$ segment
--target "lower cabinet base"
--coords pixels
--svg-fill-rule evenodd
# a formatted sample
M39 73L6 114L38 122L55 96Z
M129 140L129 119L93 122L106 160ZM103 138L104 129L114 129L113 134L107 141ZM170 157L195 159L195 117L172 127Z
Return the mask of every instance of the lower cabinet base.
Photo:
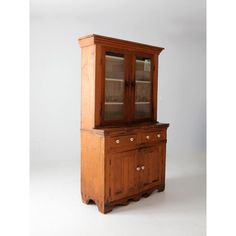
M159 123L155 124L151 124L147 123L124 127L115 127L85 130L81 130L81 190L82 200L86 205L93 201L97 206L99 211L103 213L107 213L113 210L114 206L119 205L127 205L130 200L137 201L142 197L147 197L155 190L164 191L165 185L166 152L167 132L168 124Z
M139 201L141 197L145 197L146 198L150 196L154 190L158 190L158 192L161 192L165 190L165 185L159 185L138 193L134 195L129 196L115 201L107 203L101 202L91 198L82 193L82 199L83 203L87 204L94 203L97 205L98 209L101 213L108 213L112 211L114 206L124 206L129 204L129 201L133 200L134 201Z

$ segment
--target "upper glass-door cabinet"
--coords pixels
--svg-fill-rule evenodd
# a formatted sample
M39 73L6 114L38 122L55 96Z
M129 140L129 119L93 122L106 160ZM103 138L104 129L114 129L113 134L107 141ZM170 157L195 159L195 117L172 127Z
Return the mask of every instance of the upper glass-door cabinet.
M134 116L136 121L137 120L150 119L152 116L152 69L151 71L152 66L152 62L151 57L136 56L135 61L135 112Z
M148 122L153 123L157 122L157 107L158 67L159 55L164 48L140 43L93 34L79 38L80 45L82 49L81 74L81 129L92 129L107 126L124 126L136 123L144 123Z
M124 54L111 52L106 52L105 55L105 86L104 91L105 95L104 108L104 116L103 118L105 122L112 121L120 121L124 120L124 114L125 92L125 58Z

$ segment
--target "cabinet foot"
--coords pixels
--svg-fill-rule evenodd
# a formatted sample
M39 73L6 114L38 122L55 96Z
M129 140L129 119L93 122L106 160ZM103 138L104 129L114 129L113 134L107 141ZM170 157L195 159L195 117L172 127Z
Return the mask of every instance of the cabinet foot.
M108 213L112 211L114 206L118 205L122 205L123 206L128 205L130 200L137 201L138 201L142 198L140 197L144 197L146 198L150 196L154 190L157 190L159 192L163 192L165 189L165 184L161 184L163 185L156 186L152 188L137 194L112 202L104 202L104 200L96 199L94 197L94 199L89 196L85 194L81 193L83 203L87 204L92 203L96 204L98 211L104 214Z
M139 201L141 197L141 195L139 195L137 196L132 198L132 200L136 202L137 201Z
M90 198L89 197L82 193L81 194L82 202L85 204L89 204L90 200Z
M142 196L146 198L150 196L152 192L153 191L149 192L148 192L142 195Z
M99 212L100 212L104 214L111 212L113 208L112 206L108 205L98 204L100 205L97 205Z
M160 185L162 186L158 187L158 192L163 192L165 189L165 185Z

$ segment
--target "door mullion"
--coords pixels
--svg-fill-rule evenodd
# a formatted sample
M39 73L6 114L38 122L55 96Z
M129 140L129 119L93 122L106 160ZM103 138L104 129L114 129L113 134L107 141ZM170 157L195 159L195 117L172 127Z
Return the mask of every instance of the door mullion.
M124 83L125 87L125 96L124 103L125 101L124 108L124 113L125 111L124 118L127 123L129 120L129 105L130 101L129 86L129 66L130 56L127 54L125 54L125 85Z
M130 56L130 81L131 85L130 88L131 86L130 93L131 98L130 101L130 121L134 121L135 107L135 56L136 55L132 54Z

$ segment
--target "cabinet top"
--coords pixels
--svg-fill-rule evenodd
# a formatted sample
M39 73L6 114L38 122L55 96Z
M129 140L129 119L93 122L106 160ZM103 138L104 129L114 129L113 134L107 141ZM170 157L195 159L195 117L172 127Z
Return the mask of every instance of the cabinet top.
M90 35L84 36L79 38L80 47L82 48L88 46L98 44L113 47L120 47L129 50L141 50L139 49L145 50L159 54L165 48L149 45L141 43L135 42L119 39L114 38L100 35L92 34Z

